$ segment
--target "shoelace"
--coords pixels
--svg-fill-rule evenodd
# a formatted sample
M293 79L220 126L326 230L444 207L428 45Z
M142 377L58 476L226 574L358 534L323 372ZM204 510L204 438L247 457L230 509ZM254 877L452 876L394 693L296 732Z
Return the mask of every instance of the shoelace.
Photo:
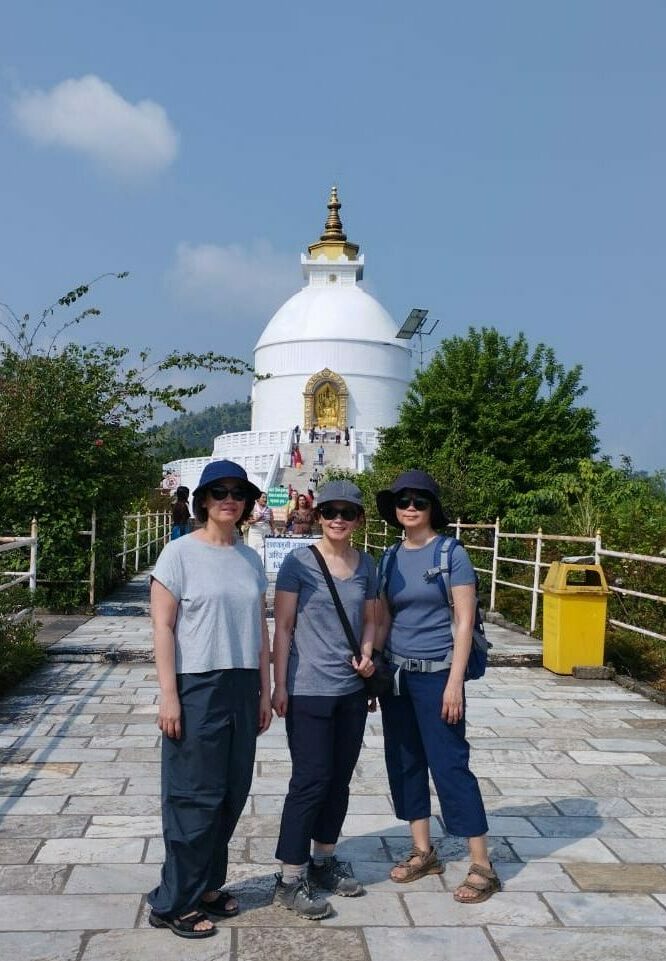
M313 890L308 880L303 878L302 883L302 891L305 897L310 903L314 903L317 899Z
M353 876L350 862L342 862L333 857L331 866L333 873L339 877L350 878Z

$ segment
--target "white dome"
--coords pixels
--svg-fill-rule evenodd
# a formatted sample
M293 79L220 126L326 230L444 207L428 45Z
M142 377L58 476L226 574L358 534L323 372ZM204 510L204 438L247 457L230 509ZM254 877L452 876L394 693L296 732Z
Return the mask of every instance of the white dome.
M380 303L356 285L335 285L330 283L325 286L308 285L288 300L275 314L264 330L254 350L274 344L306 340L337 341L358 341L388 343L394 346L404 346L395 340L398 328L391 316Z

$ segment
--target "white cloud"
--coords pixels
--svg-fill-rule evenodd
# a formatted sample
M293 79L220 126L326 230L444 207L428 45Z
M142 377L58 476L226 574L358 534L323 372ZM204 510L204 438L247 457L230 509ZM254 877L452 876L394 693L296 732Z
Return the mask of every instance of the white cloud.
M198 244L182 243L178 245L174 264L168 275L169 284L178 297L206 310L213 309L220 318L232 318L238 315L246 317L261 317L265 323L273 311L298 289L297 262L293 256L276 252L268 241L259 240L247 248L237 244L222 246L211 244Z
M37 144L55 145L76 150L90 157L98 166L123 177L143 176L167 167L175 158L178 146L178 136L163 107L151 100L140 100L135 105L126 100L108 83L93 74L76 79L67 79L47 91L22 91L13 101L13 112L20 129Z

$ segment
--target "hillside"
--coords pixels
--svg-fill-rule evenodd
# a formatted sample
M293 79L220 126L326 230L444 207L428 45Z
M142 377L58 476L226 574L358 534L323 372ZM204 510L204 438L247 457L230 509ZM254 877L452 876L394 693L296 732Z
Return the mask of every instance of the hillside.
M163 462L183 457L207 456L211 454L214 437L222 433L249 430L251 421L251 410L249 400L208 407L201 411L186 413L164 424L149 430L152 452L156 458Z

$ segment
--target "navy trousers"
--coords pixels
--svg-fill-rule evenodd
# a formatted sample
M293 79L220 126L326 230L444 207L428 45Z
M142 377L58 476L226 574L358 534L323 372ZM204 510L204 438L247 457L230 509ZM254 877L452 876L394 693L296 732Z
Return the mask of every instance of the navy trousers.
M429 770L437 792L446 829L449 834L464 837L474 837L486 834L488 827L478 782L469 768L469 745L465 737L465 718L455 724L450 724L441 719L442 699L449 671L428 674L402 671L400 675L400 695L382 698L381 703L386 763L392 797L397 818L409 821L431 817L431 809L428 774Z
M299 865L308 861L312 839L323 844L336 844L347 812L349 796L349 785L361 748L367 714L367 698L363 690L348 695L332 696L317 696L297 695L290 697L286 721L288 740L292 763L292 774L283 810L276 857L287 864Z
M162 737L162 813L165 857L160 884L147 897L156 912L175 917L195 908L204 892L219 888L226 880L229 842L249 794L252 778L259 718L259 670L232 669L176 676L181 707L182 736L180 740Z

